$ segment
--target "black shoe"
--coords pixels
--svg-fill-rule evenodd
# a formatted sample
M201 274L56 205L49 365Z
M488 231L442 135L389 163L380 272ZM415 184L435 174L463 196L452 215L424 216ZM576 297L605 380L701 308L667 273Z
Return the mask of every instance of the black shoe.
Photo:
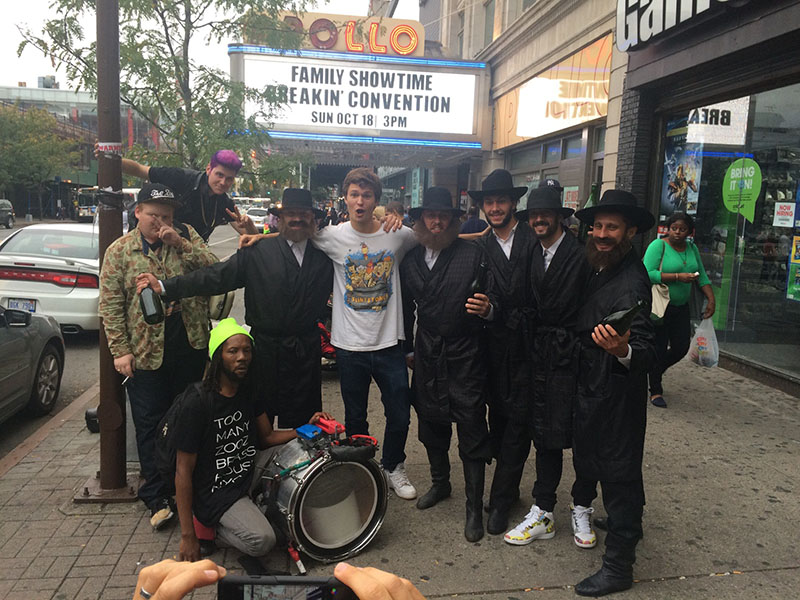
M598 530L608 531L607 517L599 517L592 519L592 523Z
M507 530L508 524L508 512L493 508L490 512L487 521L486 529L488 533L493 535L502 534Z
M199 540L200 552L200 557L204 558L209 556L216 552L217 548L213 540L203 540Z
M166 526L173 518L175 513L173 509L172 502L167 498L162 498L154 503L151 507L151 517L150 521L151 525L155 530L159 530Z
M576 595L592 597L600 597L609 594L626 590L632 588L633 580L631 576L622 576L614 574L604 566L598 572L582 581L575 586Z
M432 507L442 500L448 498L451 494L451 486L449 482L445 483L436 483L423 495L419 498L416 504L418 509L424 510Z
M478 542L484 535L483 520L483 499L485 472L485 462L478 460L464 460L463 464L466 500L466 515L464 535L469 542Z

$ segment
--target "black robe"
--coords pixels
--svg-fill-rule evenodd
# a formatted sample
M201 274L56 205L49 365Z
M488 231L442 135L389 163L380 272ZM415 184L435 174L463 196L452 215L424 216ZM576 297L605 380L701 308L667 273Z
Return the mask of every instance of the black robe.
M531 373L530 348L532 302L530 280L530 264L532 248L536 241L533 233L526 223L519 223L516 228L509 259L505 255L494 234L483 236L477 240L487 254L501 311L496 309L494 320L487 324L486 331L488 358L488 402L492 409L507 418L524 419L528 412Z
M651 287L647 271L632 249L617 266L592 275L587 286L585 302L578 314L576 328L580 338L579 381L574 417L573 453L577 476L585 479L614 482L631 482L640 480L645 435L647 402L647 373L655 359L654 328L650 319ZM639 300L645 300L647 307L637 314L632 325L629 344L632 350L630 369L622 365L618 359L596 345L591 338L591 331L610 313L632 307Z
M280 428L295 427L307 423L314 412L321 411L321 344L317 322L324 318L332 288L333 269L330 259L308 241L301 268L283 236L260 240L255 246L241 249L225 261L164 282L167 296L175 298L217 294L245 287L245 320L251 326L255 344L254 360L251 368L258 382L259 396L265 399L266 411L270 418L277 416Z
M428 269L424 259L425 247L419 245L408 253L400 267L406 339L405 346L407 352L414 351L415 360L412 382L413 404L421 420L443 423L474 423L485 416L486 365L481 341L485 320L466 312L465 302L471 296L470 287L477 274L484 252L476 243L456 239L451 245L442 250L432 270ZM488 271L486 294L498 309L492 274ZM417 329L414 337L415 306Z
M544 270L543 246L537 241L532 251L531 268L531 282L535 308L534 313L532 397L532 408L530 412L531 436L537 449L557 449L571 447L572 416L574 400L577 389L578 341L575 332L578 311L582 304L584 292L591 269L585 257L585 250L576 237L567 231L552 258L548 270Z

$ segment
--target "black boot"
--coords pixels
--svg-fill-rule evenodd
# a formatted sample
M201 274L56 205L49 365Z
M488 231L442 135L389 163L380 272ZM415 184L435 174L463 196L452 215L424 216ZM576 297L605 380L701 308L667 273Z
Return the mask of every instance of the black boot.
M631 588L633 583L633 564L635 560L635 545L631 548L618 548L606 546L606 552L603 557L603 565L597 573L585 579L575 586L575 592L579 595L583 596L598 597L617 592L623 591Z
M502 462L498 462L493 476L489 500L489 514L486 528L488 533L494 535L503 533L507 530L508 520L508 515L510 508L519 498L519 482L521 478L521 470L511 468Z
M463 466L465 483L466 501L466 509L465 538L471 542L477 542L483 537L484 533L482 518L482 511L485 471L485 462L481 461L467 460L463 460Z
M416 505L418 509L424 510L429 508L451 495L451 485L449 480L450 472L450 466L448 452L438 452L431 450L427 450L430 466L432 485L428 492L427 492L419 498Z

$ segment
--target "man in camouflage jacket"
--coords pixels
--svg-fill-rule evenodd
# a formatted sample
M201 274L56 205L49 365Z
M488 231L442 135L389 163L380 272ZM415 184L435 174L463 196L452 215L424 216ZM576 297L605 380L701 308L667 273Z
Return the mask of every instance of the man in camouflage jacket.
M105 254L101 271L99 310L116 370L128 379L127 388L134 423L141 470L145 480L137 495L151 510L151 524L158 529L171 519L174 513L167 488L159 475L155 461L154 446L157 426L176 396L191 383L202 379L208 338L208 301L201 297L189 298L164 306L164 322L148 325L144 320L136 288L136 276L142 273L153 273L164 279L183 274L218 261L193 228L173 221L175 198L170 189L160 184L146 184L139 193L135 210L138 226L111 244Z

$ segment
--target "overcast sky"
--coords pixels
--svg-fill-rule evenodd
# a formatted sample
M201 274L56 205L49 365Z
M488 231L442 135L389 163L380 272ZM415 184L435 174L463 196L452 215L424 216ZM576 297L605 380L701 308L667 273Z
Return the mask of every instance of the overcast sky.
M22 39L16 25L26 26L35 31L40 30L43 23L52 16L49 6L52 0L27 0L20 2L9 0L3 0L3 16L0 20L0 67L0 86L15 86L21 81L25 81L29 87L36 87L38 76L55 74L63 89L69 87L64 73L55 70L48 59L32 48L27 48L21 57L17 57L17 48ZM352 15L366 15L370 0L331 0L326 4L320 2L317 12ZM191 50L197 59L227 71L229 63L227 53L226 42L216 47L196 47ZM400 0L399 4L394 16L397 18L418 19L418 0ZM87 36L94 37L95 28L93 19L89 19L85 26Z

